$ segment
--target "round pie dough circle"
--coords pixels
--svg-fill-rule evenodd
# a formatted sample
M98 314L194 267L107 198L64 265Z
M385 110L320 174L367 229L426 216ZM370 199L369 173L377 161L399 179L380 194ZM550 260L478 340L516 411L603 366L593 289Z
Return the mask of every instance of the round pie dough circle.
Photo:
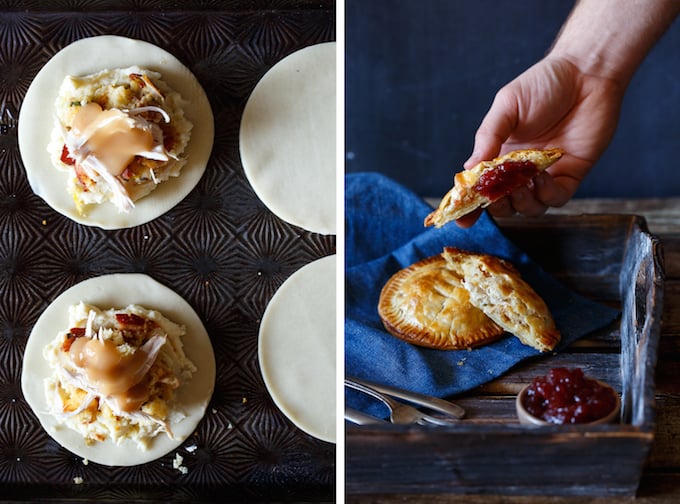
M329 442L336 441L336 372L336 312L335 299L336 271L336 256L332 255L315 261L303 267L290 276L275 293L266 309L260 326L258 352L261 371L267 388L275 404L297 427L316 438Z
M258 197L274 214L289 223L320 234L336 234L336 45L334 41L307 47L289 55L271 68L257 84L246 104L240 127L240 146L242 162L247 177Z
M109 229L118 229L136 226L157 218L178 204L197 184L205 171L213 145L214 127L212 111L205 92L191 71L170 53L150 43L123 37L106 35L82 39L71 44L54 55L37 74L26 93L19 116L18 131L19 147L29 183L35 193L46 201L53 209L79 223ZM54 167L47 149L54 124L55 101L64 78L69 75L86 75L106 69L125 68L135 65L159 72L163 81L183 98L185 116L193 125L189 142L184 152L187 162L179 175L160 184L155 190L135 203L135 207L127 213L119 211L109 202L89 207L86 214L80 215L66 187L69 174Z
M87 460L109 466L131 466L146 463L161 457L179 446L193 433L204 414L213 393L216 373L214 353L209 337L199 317L188 303L175 292L147 276L140 274L114 274L92 278L75 285L58 296L41 315L32 330L25 349L21 381L24 397L48 434L66 449ZM186 327L186 335L182 338L186 356L198 367L191 380L176 390L176 397L186 416L182 421L171 425L175 438L171 439L164 433L157 434L146 451L139 449L134 441L124 440L119 446L109 439L93 445L87 445L80 434L63 425L49 412L45 395L44 380L52 375L53 370L47 364L43 355L44 348L54 340L60 331L68 329L68 307L82 301L103 309L123 308L131 304L137 304L156 311L176 323Z

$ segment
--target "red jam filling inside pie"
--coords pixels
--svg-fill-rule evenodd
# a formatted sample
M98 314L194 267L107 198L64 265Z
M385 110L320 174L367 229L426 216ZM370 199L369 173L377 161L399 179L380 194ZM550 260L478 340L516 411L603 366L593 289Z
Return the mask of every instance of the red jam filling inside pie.
M487 170L482 173L474 189L492 202L510 193L516 189L528 183L539 171L535 164L530 161L505 161L493 169Z

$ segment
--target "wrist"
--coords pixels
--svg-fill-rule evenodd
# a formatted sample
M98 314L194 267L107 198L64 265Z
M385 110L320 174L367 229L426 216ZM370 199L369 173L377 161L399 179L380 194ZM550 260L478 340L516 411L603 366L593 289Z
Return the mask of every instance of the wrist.
M579 0L550 50L548 56L566 60L573 64L581 73L600 78L613 80L623 87L627 86L635 71L653 45L661 36L677 15L680 8L680 3L675 0L656 0L652 2L641 0Z
M588 50L584 47L578 47L582 44L560 44L558 40L545 57L549 59L564 61L571 65L581 74L598 78L612 81L624 88L632 77L635 70L628 65L617 65L608 56L606 51Z

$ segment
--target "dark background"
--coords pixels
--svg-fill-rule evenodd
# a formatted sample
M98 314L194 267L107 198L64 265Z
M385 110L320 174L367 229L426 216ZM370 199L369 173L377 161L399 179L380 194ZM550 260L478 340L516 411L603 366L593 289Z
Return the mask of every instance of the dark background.
M453 176L472 151L475 132L498 89L544 56L575 3L571 0L346 0L346 172L377 171L389 175L423 196L440 196L451 187ZM627 91L617 132L608 149L581 185L576 197L647 197L680 195L680 170L677 153L680 142L680 121L678 114L680 99L680 21L676 20L639 68Z

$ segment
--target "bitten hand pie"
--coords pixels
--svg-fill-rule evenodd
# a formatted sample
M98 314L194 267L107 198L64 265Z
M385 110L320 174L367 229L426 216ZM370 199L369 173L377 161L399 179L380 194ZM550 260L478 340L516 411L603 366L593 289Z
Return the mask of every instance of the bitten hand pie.
M448 222L458 219L478 208L483 208L518 188L527 184L539 173L549 167L564 155L564 151L559 148L544 150L530 149L513 151L489 161L481 162L469 170L464 170L456 174L454 178L454 186L442 199L438 208L428 215L424 222L425 226L441 227Z
M442 255L437 255L423 260L399 271L388 280L381 292L378 309L381 318L388 332L394 336L415 345L447 350L471 348L485 344L500 338L504 332L502 328L469 302L469 295L463 284L461 277L450 268Z
M554 349L560 340L561 336L544 301L520 276L519 272L508 262L493 256L473 253L450 247L445 247L443 255L450 269L463 278L463 285L470 295L470 303L481 310L490 318L505 330L515 335L523 343L544 352Z

